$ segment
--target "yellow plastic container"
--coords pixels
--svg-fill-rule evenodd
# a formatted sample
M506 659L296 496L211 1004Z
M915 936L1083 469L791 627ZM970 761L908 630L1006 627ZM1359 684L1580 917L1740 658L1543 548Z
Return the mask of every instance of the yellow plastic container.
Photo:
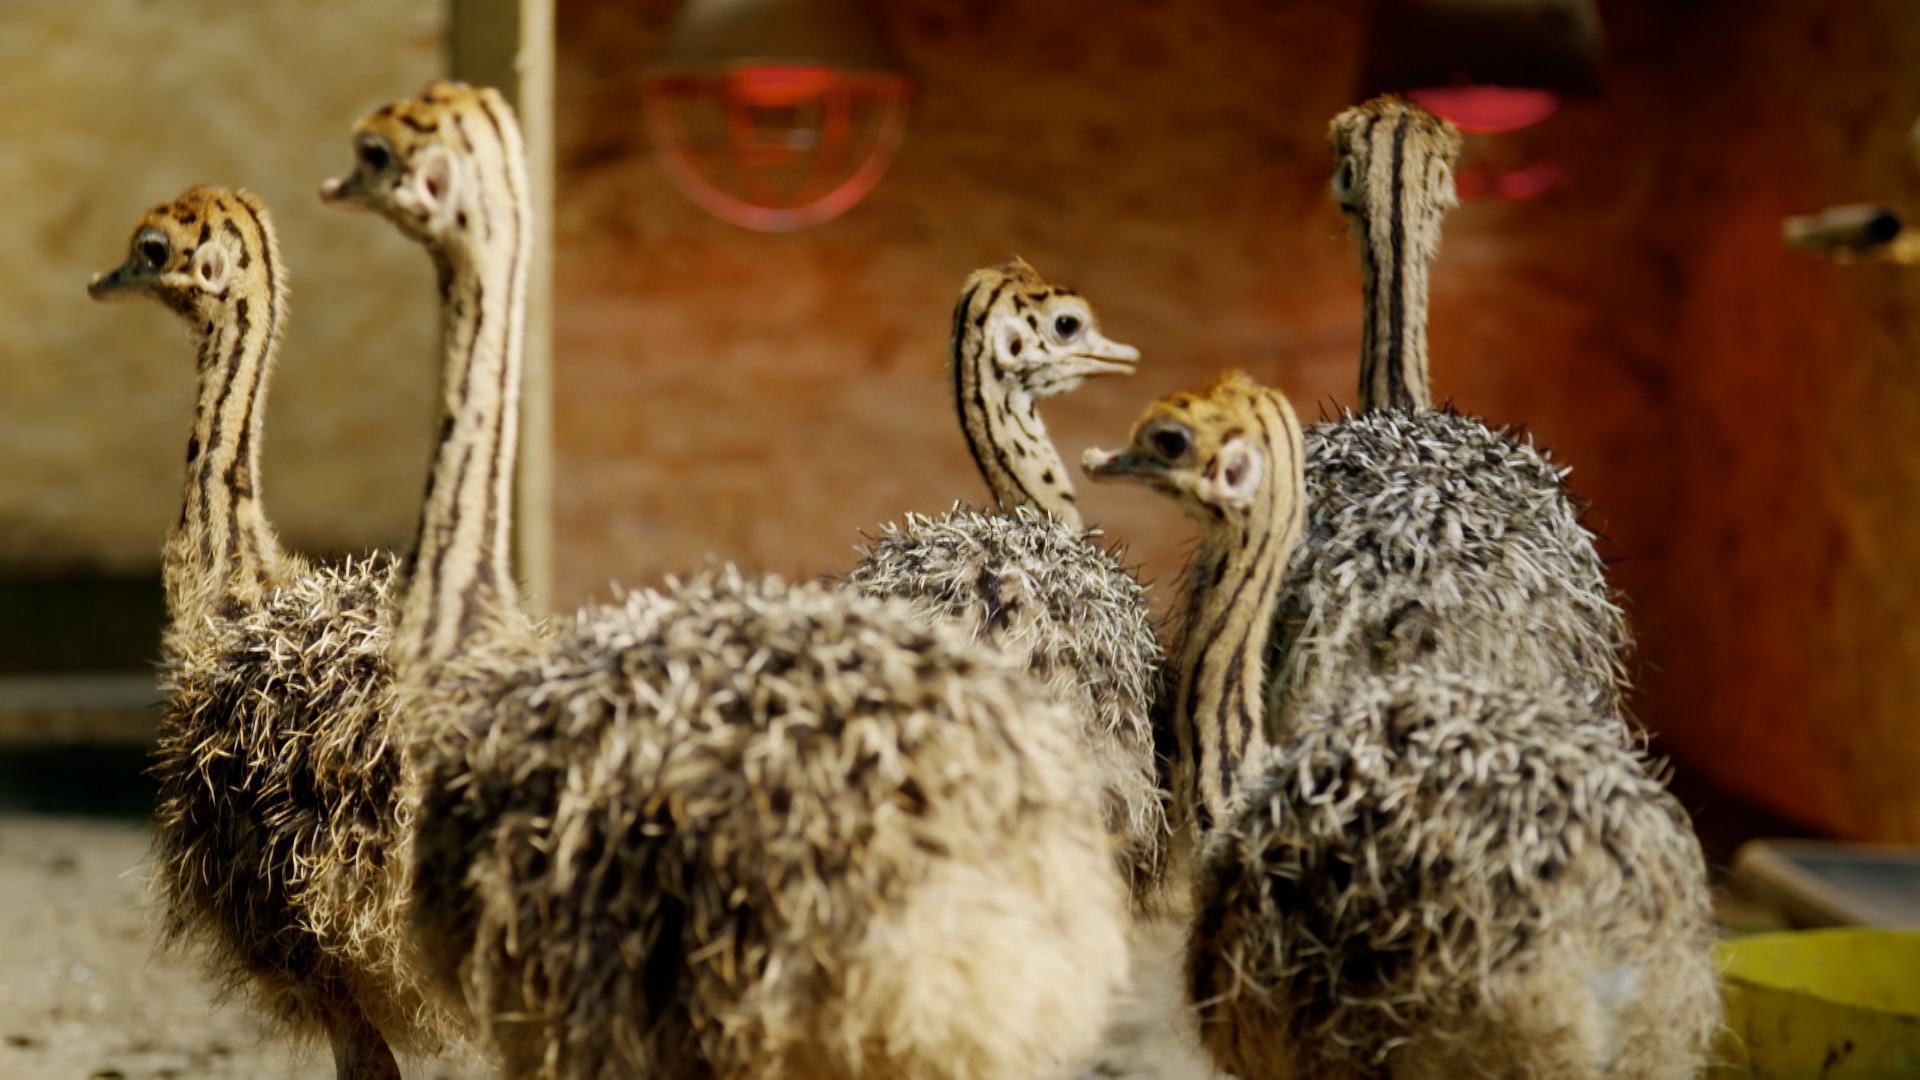
M1722 946L1727 1027L1720 1038L1711 1075L1718 1078L1859 1077L1920 1076L1920 932L1848 928L1763 934L1731 941Z

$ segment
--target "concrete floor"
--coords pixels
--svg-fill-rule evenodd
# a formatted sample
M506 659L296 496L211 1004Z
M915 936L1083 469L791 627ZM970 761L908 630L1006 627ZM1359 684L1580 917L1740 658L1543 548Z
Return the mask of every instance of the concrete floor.
M243 1008L218 1004L190 958L154 952L145 883L148 831L135 820L0 812L0 1057L0 1078L7 1080L261 1080L325 1080L334 1074L325 1048L303 1051L276 1037ZM1208 1080L1213 1075L1178 1024L1177 931L1164 924L1149 929L1135 948L1133 997L1116 1015L1107 1048L1081 1080ZM407 1080L476 1080L491 1073L478 1063L437 1060L401 1063Z
M148 830L132 820L0 814L0 947L0 1076L12 1080L329 1080L335 1073L324 1047L307 1053L275 1037L243 1008L219 1005L189 958L154 953L144 880ZM404 1063L408 1080L459 1080L486 1075L486 1070L437 1061Z

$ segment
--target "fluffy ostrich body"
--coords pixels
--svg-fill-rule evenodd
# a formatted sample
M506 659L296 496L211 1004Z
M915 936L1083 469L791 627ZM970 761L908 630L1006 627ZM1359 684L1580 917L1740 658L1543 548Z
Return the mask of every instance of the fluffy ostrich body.
M1683 813L1621 731L1583 697L1414 665L1352 679L1339 703L1297 713L1277 729L1265 713L1271 601L1307 520L1303 440L1283 397L1236 375L1151 407L1124 453L1087 455L1094 475L1137 478L1166 493L1203 527L1202 577L1196 577L1177 661L1175 789L1196 792L1195 820L1223 822L1205 838L1187 966L1202 1039L1217 1066L1246 1080L1291 1077L1685 1077L1699 1068L1718 1015L1713 928L1703 857Z
M588 1078L632 1075L974 1078L1025 1077L1092 1044L1124 966L1124 900L1070 717L993 653L897 604L723 571L573 616L549 642L532 640L516 613L506 561L519 361L517 303L524 290L525 173L516 126L498 94L437 82L424 95L369 116L357 134L358 168L328 196L373 207L430 248L441 266L447 317L443 436L392 656L424 788L416 847L416 931L443 984L468 1007L514 1077Z
M1595 722L1591 704L1540 691L1493 688L1484 678L1413 669L1360 681L1341 706L1317 711L1268 754L1241 810L1213 841L1199 888L1188 966L1204 1039L1217 1065L1239 1077L1561 1077L1682 1078L1696 1075L1719 1019L1714 927L1703 856L1683 810L1655 777L1646 759Z
M535 654L479 655L417 720L437 731L421 814L419 907L426 948L489 1026L512 1074L623 1075L994 1077L1022 1074L1091 1043L1124 963L1120 892L1069 716L950 627L930 626L903 604L855 601L824 585L793 586L721 572L577 616Z
M1499 686L1531 686L1571 695L1590 706L1597 721L1623 725L1628 627L1560 468L1528 441L1453 411L1429 408L1426 348L1427 267L1438 250L1442 217L1454 201L1452 166L1460 141L1451 125L1397 99L1381 98L1343 113L1330 126L1330 141L1337 160L1333 192L1347 213L1359 248L1365 288L1360 413L1320 426L1306 434L1308 511L1304 531L1280 598L1271 705L1279 720L1340 701L1354 679L1411 664L1482 676Z
M200 402L189 447L183 516L166 543L163 566L168 609L161 679L166 699L153 770L159 780L155 859L165 938L197 947L214 978L296 1035L328 1037L341 1077L396 1077L391 1050L433 1051L452 1030L451 1017L433 1006L403 944L407 819L399 746L388 736L393 686L386 655L393 616L393 563L383 556L320 568L282 551L260 508L257 476L261 419L285 310L285 277L270 219L249 193L197 187L146 215L136 230L130 260L89 288L96 297L137 292L156 297L187 318L199 346Z
M1072 291L1047 283L1022 260L970 275L955 308L949 370L962 431L1000 512L956 507L940 518L913 514L883 529L844 583L865 595L906 599L931 616L955 621L1005 654L1075 714L1098 772L1108 830L1123 840L1116 856L1138 902L1146 903L1159 880L1168 832L1149 711L1162 660L1142 585L1082 522L1069 476L1038 414L1038 401L1076 388L1089 376L1130 373L1138 351L1102 337L1089 304Z
M1560 468L1531 443L1450 410L1410 411L1388 407L1306 430L1308 507L1303 538L1285 579L1277 612L1279 665L1270 689L1281 717L1341 702L1353 678L1418 663L1436 670L1473 673L1503 686L1526 685L1575 695L1597 719L1623 725L1628 625Z

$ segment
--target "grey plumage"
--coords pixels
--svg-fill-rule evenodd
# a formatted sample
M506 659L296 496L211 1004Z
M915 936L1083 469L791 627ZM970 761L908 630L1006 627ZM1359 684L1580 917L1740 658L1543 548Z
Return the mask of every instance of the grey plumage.
M1642 754L1593 721L1592 704L1539 688L1506 689L1475 677L1412 668L1352 684L1340 703L1317 709L1271 751L1236 820L1213 838L1198 891L1189 967L1203 1038L1220 1066L1244 1078L1513 1076L1681 1078L1697 1072L1718 1022L1715 935L1702 854L1685 815Z
M1308 428L1305 433L1308 504L1305 529L1279 596L1269 693L1270 724L1287 725L1288 717L1341 701L1356 680L1413 664L1481 677L1504 687L1530 686L1575 696L1599 721L1624 726L1625 655L1630 641L1627 621L1558 466L1526 440L1449 410L1410 411L1387 408Z
M1158 883L1166 849L1166 808L1154 761L1154 743L1149 711L1163 658L1148 614L1144 587L1122 565L1117 553L1093 542L1097 536L1028 507L995 514L957 506L938 519L912 514L873 537L861 563L845 578L846 585L868 596L906 598L931 617L955 621L1007 656L1074 714L1097 773L1107 827L1119 840L1117 856L1134 895L1145 898Z

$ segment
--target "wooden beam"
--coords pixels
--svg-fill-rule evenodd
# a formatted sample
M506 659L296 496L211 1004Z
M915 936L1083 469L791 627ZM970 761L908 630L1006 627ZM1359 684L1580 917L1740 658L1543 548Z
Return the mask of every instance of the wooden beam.
M542 615L551 609L553 571L552 448L552 247L554 0L451 0L449 24L450 71L456 79L497 87L518 111L524 134L535 215L531 278L529 282L521 434L517 476L516 565L529 609Z

